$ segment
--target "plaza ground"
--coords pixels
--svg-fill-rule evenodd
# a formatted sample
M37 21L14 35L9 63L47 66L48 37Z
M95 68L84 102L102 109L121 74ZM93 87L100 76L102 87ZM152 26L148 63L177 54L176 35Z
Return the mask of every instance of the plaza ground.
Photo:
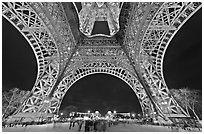
M71 129L67 128L69 127L69 123L58 123L54 126L53 124L33 125L32 125L25 127L19 126L2 128L2 131L5 132L77 132L78 130L78 125L75 125L75 127ZM159 126L134 124L119 124L117 125L112 125L111 127L107 127L106 132L187 132L185 131L189 132L189 131L181 129L179 129L177 130L176 128L172 129L166 126ZM194 129L190 132L198 132L200 131L196 128L197 129ZM83 125L81 132L84 132L84 127Z

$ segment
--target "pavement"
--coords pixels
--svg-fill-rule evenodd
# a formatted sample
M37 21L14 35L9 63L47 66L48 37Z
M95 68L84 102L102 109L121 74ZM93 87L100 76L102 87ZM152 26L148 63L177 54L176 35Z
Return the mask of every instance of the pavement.
M36 125L32 125L25 127L19 126L2 128L2 132L76 132L78 131L78 127L77 123L72 129L69 129L69 123L56 123L55 125L51 124ZM186 130L180 129L172 129L166 126L145 125L136 124L120 124L116 125L113 125L110 127L107 126L106 132L186 132ZM195 129L190 132L199 132L199 130L197 129ZM84 132L84 126L82 126L82 128L81 132ZM187 132L189 132L188 130Z

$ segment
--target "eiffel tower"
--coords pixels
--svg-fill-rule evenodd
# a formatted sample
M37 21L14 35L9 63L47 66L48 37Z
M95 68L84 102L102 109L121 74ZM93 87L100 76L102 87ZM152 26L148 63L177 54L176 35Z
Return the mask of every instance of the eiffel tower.
M38 72L35 84L28 97L15 113L24 112L34 112L57 113L64 96L71 86L78 80L88 75L96 73L104 73L116 76L126 82L132 89L138 98L143 112L143 116L147 115L153 117L155 113L164 120L174 120L170 117L187 117L189 116L177 103L170 93L164 79L163 72L163 61L165 52L170 42L176 33L189 18L201 8L201 2L137 2L133 3L123 2L83 2L79 3L75 2L48 2L50 3L42 2L4 2L2 5L2 14L25 38L34 51L38 65ZM105 26L105 29L95 30L101 24Z

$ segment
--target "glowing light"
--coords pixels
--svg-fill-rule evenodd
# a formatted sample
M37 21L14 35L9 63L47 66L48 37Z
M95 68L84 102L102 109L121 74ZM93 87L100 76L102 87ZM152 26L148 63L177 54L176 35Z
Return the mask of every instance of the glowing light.
M89 117L85 116L84 115L84 120L89 120Z
M109 111L108 110L108 114L111 114L113 112Z
M49 103L49 100L44 100L44 103Z

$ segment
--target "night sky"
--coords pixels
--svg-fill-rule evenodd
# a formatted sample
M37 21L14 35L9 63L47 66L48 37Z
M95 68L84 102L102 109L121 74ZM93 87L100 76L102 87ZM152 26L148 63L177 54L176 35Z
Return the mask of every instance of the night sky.
M180 29L171 42L166 52L163 66L164 76L167 84L169 88L179 88L188 87L192 89L197 89L202 90L202 10L200 9L185 25ZM94 110L98 110L104 112L108 110L116 110L119 112L137 112L137 113L141 111L138 100L134 93L128 85L124 82L118 78L110 75L104 74L94 74L83 78L76 82L70 89L65 96L63 100L61 108L65 107L69 105L73 105L78 107L80 111ZM34 84L36 78L37 72L37 66L35 57L33 52L27 41L24 38L9 22L2 17L2 91L7 90L16 87L25 90L31 90Z
M2 16L2 88L3 90L7 90L16 87L25 90L31 90L35 82L35 81L37 74L37 61L34 54L32 49L26 40L20 32L11 24L4 18Z
M195 89L202 90L202 10L200 9L197 13L192 16L189 21L186 22L177 33L172 40L169 45L166 52L164 60L163 69L164 77L169 88L181 88L188 87L191 89Z

